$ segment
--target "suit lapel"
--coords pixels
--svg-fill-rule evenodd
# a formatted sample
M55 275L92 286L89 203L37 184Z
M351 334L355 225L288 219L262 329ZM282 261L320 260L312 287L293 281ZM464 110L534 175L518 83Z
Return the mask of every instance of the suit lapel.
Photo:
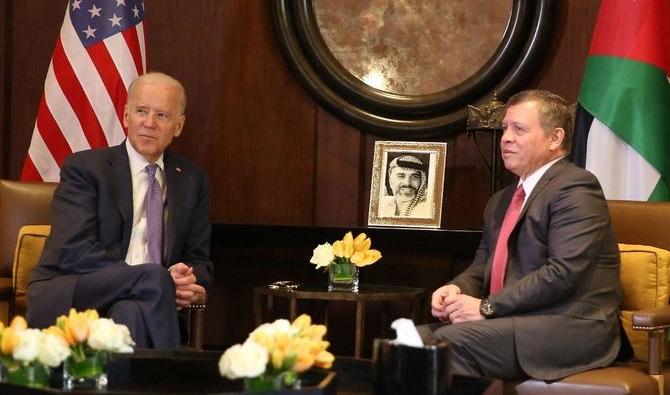
M110 172L110 183L116 203L122 218L123 226L123 243L122 250L124 254L127 252L132 228L133 210L132 203L133 205L132 182L129 161L124 140L124 142L110 151L111 154L107 161Z
M525 216L529 208L533 203L535 199L545 188L554 177L559 174L568 161L565 159L561 159L549 168L543 175L537 183L528 197L520 213L516 224L512 231L508 240L508 259L505 277L505 282L509 281L515 276L511 276L511 273L516 273L516 260L512 258L516 255L516 245L519 229L525 218Z
M167 235L164 241L166 244L166 250L165 262L169 265L174 264L173 260L175 243L173 242L177 236L177 229L180 229L179 224L181 220L182 210L183 205L182 201L184 189L186 187L185 178L182 173L182 169L179 165L174 156L167 151L164 156L167 190L167 205L168 211L167 218Z
M562 168L566 165L567 161L566 159L561 159L551 166L540 179L536 185L528 198L525 203L520 213L519 218L517 225L522 222L525 215L528 210L529 206L533 203L534 200L542 191L555 176L559 174ZM516 230L516 226L514 231Z
M514 228L512 231L508 240L508 249L509 257L506 268L505 281L509 279L509 274L515 272L515 262L513 258L515 253L515 246L518 230L524 219L526 213L534 200L567 163L566 159L561 159L548 169L538 182L524 204ZM491 252L485 273L485 283L487 287L489 286L491 266L495 249L504 217L515 190L518 184L512 184L503 191L500 200L500 204L497 205L494 215L495 225L493 229L494 233L492 240L495 241L491 247Z

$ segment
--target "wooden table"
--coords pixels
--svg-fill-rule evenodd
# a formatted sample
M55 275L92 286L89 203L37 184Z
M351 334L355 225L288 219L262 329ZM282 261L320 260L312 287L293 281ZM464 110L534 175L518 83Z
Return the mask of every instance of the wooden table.
M365 359L356 359L349 357L345 357L337 356L334 364L332 370L337 372L337 395L366 395L375 394L373 379L373 361ZM503 395L504 384L502 380L489 378L453 375L451 387L448 392L449 395Z
M9 384L0 383L0 395L90 395L94 394L135 395L154 394L187 395L245 395L241 380L228 380L221 377L218 370L218 361L223 351L186 352L182 351L175 352L146 350L137 350L135 354L117 354L108 366L109 384L107 390L63 390L58 369L53 373L52 388L36 389ZM311 369L302 375L303 389L277 392L278 395L370 395L374 393L372 361L337 356L332 370ZM454 376L449 395L502 395L502 381L494 379Z
M326 284L300 284L284 286L271 285L254 287L254 313L257 326L264 322L264 316L269 315L271 320L275 318L275 308L274 297L289 299L289 319L294 320L298 314L298 300L317 300L327 303L331 301L347 301L356 303L355 332L355 349L354 356L360 359L365 325L365 310L368 302L382 302L382 327L387 329L388 304L393 301L406 301L411 303L411 318L417 323L425 322L425 314L427 310L427 300L428 294L426 290L420 288L386 285L379 285L365 284L359 285L358 293L342 291L328 291ZM327 313L328 309L324 306L323 324L327 325L328 319ZM265 297L265 304L262 302Z

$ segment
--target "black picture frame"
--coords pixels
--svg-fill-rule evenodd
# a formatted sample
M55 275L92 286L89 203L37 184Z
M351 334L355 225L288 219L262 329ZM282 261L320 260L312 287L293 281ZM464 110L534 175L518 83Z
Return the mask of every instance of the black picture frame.
M272 0L271 10L273 23L279 46L287 63L304 88L320 105L339 118L363 131L387 138L406 139L449 137L465 131L467 105L487 102L495 94L504 99L528 85L550 46L550 41L554 28L558 4L557 0L514 0L509 24L499 46L491 58L471 77L443 91L425 95L404 95L385 92L371 87L349 73L333 56L320 34L314 13L312 0Z

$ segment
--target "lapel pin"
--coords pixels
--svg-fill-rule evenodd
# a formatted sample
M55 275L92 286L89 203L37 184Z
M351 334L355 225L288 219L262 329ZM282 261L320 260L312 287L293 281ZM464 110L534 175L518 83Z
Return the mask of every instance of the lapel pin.
M181 173L181 171L182 171L180 167L176 167L176 171L179 173Z

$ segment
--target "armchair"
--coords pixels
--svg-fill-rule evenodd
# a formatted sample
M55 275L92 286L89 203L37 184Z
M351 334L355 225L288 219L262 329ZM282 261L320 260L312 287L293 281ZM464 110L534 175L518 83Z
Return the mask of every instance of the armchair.
M17 314L26 315L26 291L30 272L38 262L51 229L51 203L57 183L36 183L0 180L0 223L4 224L0 229L0 304L4 302L7 320ZM186 347L197 350L202 350L204 322L204 312L206 301L206 295L195 303L188 307Z
M6 323L15 313L12 301L14 292L13 287L13 267L15 247L19 230L22 226L30 224L51 224L51 204L53 193L57 185L56 183L46 183L24 182L5 180L0 180L0 233L0 316Z
M665 380L670 377L670 369L663 366L663 359L668 357L668 346L665 340L665 331L670 325L670 308L669 304L670 286L670 234L667 230L667 223L670 219L670 203L635 202L631 201L608 201L613 226L619 243L622 264L621 269L622 293L622 323L634 349L634 360L630 362L616 363L609 367L579 373L551 383L538 380L527 380L521 383L505 383L505 393L530 394L668 394L670 387L665 385Z

